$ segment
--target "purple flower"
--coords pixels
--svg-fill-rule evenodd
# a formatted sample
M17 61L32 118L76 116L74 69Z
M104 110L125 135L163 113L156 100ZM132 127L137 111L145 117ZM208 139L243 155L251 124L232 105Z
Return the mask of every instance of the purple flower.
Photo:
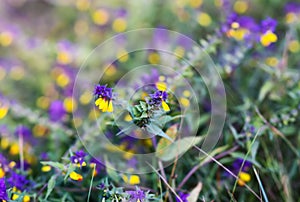
M269 17L267 18L261 22L261 29L262 33L264 33L268 31L270 31L274 32L276 28L277 24L277 21Z
M286 4L285 8L285 12L288 13L300 13L300 3L290 2Z
M167 92L163 91L156 90L158 91L154 92L156 93L150 94L150 100L148 100L148 104L156 106L160 106L162 103L162 101L166 101L166 100L168 96Z
M25 138L29 138L32 134L30 129L27 127L23 125L19 125L15 130L15 135L19 136L21 135Z
M80 151L76 151L74 155L70 157L71 162L75 164L79 164L81 166L85 166L86 164L84 160L84 158L87 154L82 150L78 150Z
M178 43L180 47L184 48L185 50L189 50L193 45L192 40L187 37L179 37L177 40Z
M187 197L188 199L189 194L187 193L179 192L178 194L180 198L182 201L183 202L188 202ZM176 200L176 202L179 202L180 201L177 197Z
M31 181L27 180L26 177L20 174L18 174L14 172L12 172L10 177L8 179L8 183L11 187L15 187L19 190L22 191L26 190L30 187L31 183Z
M248 172L250 169L252 165L253 164L249 161L245 160L244 164L242 168L243 169L241 169L242 164L244 160L245 159L239 158L238 158L233 162L232 167L232 172L237 175L240 169L242 170L241 171L244 172Z
M95 164L96 166L95 175L96 175L101 172L105 172L105 166L104 161L103 161L98 158L97 159L95 158L91 158L90 163L91 164Z
M96 99L101 98L103 98L105 100L112 100L112 88L109 88L105 85L98 85L100 84L96 85L94 90L94 94L96 98Z
M130 194L129 195L129 202L144 201L146 197L146 195L143 191L138 188L134 191L127 191L126 193Z
M4 200L8 200L8 196L6 190L5 178L0 178L0 200L2 201Z
M65 109L64 108L63 102L59 100L57 100L52 102L49 108L49 116L51 121L58 122L62 120L66 113Z

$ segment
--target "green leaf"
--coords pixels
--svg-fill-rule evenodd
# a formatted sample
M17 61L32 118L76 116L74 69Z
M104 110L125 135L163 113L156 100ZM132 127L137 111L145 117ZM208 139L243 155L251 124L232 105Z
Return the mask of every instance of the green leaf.
M156 156L162 160L163 161L170 161L176 158L176 156L182 155L184 153L192 147L197 144L204 139L205 136L199 136L197 137L186 137L179 140L178 140L162 151L162 154L161 152L157 153L156 151Z
M165 138L161 138L158 143L156 148L156 152L160 153L162 151L171 144L172 144L172 142ZM177 126L179 125L175 124L173 125L169 128L167 129L166 134L173 140L175 140L177 135L178 130Z
M175 119L183 117L182 115L172 116L174 117L167 115L163 116L161 116L158 120L154 119L156 120L153 120L156 124L162 128L169 122Z
M143 112L141 116L139 117L142 118L148 118L148 116L147 112Z
M198 200L199 194L202 189L202 185L203 186L201 182L199 182L196 187L192 190L187 198L188 202L197 202Z
M70 173L74 171L76 167L72 164L69 164L69 166L66 174L64 180L66 181L68 178L70 174Z
M271 91L274 86L273 82L269 81L267 81L267 83L266 81L260 90L259 94L258 99L260 102L263 101L267 94Z
M65 167L64 164L58 162L46 161L41 161L41 164L44 165L48 165L52 167L56 168L62 171L63 171Z
M152 133L152 134L160 136L169 140L172 142L173 142L173 138L172 140L167 134L163 132L163 130L156 125L151 123L152 124L147 125L147 128L148 132Z
M49 196L53 190L55 186L56 182L56 176L53 175L53 177L52 175L48 183L47 187L47 191L44 201L48 201L47 200Z
M147 110L147 106L146 102L140 101L140 105L144 112L145 111Z

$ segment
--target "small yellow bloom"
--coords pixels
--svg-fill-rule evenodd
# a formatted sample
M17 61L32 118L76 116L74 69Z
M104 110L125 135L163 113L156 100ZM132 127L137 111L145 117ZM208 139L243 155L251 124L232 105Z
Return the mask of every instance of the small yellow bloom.
M4 137L1 139L1 148L3 149L7 149L10 143L8 138Z
M208 13L201 12L198 16L197 18L197 22L202 26L206 27L210 25L212 23L212 19L211 19L210 15L206 14Z
M121 50L117 53L118 62L119 61L122 63L126 62L129 58L129 55L127 51L123 49Z
M156 84L156 88L160 91L166 91L167 90L167 86L166 83L162 82L157 82Z
M15 167L16 166L16 162L15 161L11 161L8 166L10 167L8 168L12 168L11 169Z
M287 13L286 16L286 22L289 24L296 22L297 18L297 15L295 13L289 12L291 13Z
M41 171L43 172L47 172L51 171L51 166L47 165L43 165L45 166L42 166Z
M244 0L239 0L235 2L234 5L234 9L237 13L242 14L246 12L248 8L248 3Z
M10 46L13 41L13 36L10 32L6 31L5 31L1 33L0 34L0 45L4 46L5 47Z
M103 111L104 112L113 112L113 106L112 101L109 101L104 99L100 97L101 98L99 98L95 101L95 105L99 107L99 109Z
M102 9L100 9L96 11L92 14L92 18L95 24L100 25L104 25L108 22L109 18L109 14L106 10Z
M245 172L240 172L239 177L238 183L240 186L244 186L245 184L251 180L251 178L250 174L249 174Z
M57 61L61 64L70 64L72 61L72 57L68 52L64 51L60 51L57 56Z
M186 98L182 97L181 99L180 97L180 102L184 107L188 107L190 105L190 101Z
M47 133L48 129L47 127L40 125L35 125L33 129L33 134L38 137L42 137L43 136Z
M122 179L123 179L125 183L132 185L135 185L140 184L140 179L138 175L133 175L129 176L129 179L127 175L122 175Z
M64 102L64 107L66 111L70 113L71 112L73 111L71 110L75 110L77 109L77 105L76 101L71 98L73 97L69 97L65 99Z
M74 171L70 173L70 178L73 180L78 181L82 181L83 179L82 175L79 174Z
M299 52L300 48L300 44L298 40L293 40L288 44L288 48L290 52L295 53Z
M5 176L5 172L1 167L0 169L0 178L6 177Z
M36 105L41 108L43 109L47 109L49 107L50 103L50 99L47 97L41 96L43 97L39 97L36 102Z
M185 49L183 47L179 46L175 48L177 49L174 50L174 52L176 56L176 57L180 58L184 58L183 57L185 53Z
M76 2L76 6L78 10L83 11L87 10L90 6L90 1L88 0L77 0Z
M148 60L150 64L158 64L160 61L160 55L158 53L154 52L152 53L150 53L148 57Z
M260 41L262 45L266 47L267 46L268 46L272 43L276 42L277 40L277 35L271 31L267 31L266 33L261 36Z
M267 65L274 67L278 65L279 61L276 57L270 57L266 58L266 61L265 61Z
M30 197L28 195L24 195L23 198L23 202L30 202ZM12 196L12 200L14 200L14 201L18 199L19 198L19 194L13 194ZM18 189L17 192L20 192Z
M9 152L11 155L15 155L19 154L19 147L18 143L13 143L10 148Z
M113 30L117 32L123 32L125 31L127 27L127 23L125 19L123 18L118 18L116 19L115 19L112 25Z
M231 29L227 32L227 36L230 37L231 37L239 41L243 40L245 37L249 32L249 30L243 28L240 28L236 29ZM232 25L235 26L237 25Z
M203 0L190 0L189 3L192 8L197 8L201 6L203 2Z
M60 74L56 79L56 82L58 86L62 87L62 88L68 85L70 81L69 77L65 74L64 73Z
M170 109L168 105L165 101L162 101L162 107L164 111L170 111Z

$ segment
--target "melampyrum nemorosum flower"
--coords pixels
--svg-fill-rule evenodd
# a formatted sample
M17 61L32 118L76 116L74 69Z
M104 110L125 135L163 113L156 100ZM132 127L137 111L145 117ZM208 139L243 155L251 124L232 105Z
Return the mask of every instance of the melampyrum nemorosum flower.
M95 86L94 94L95 98L95 105L99 107L99 109L103 111L104 112L111 112L113 111L112 96L112 88L108 88L106 85L99 85L99 84Z
M147 102L151 105L160 106L162 107L164 111L170 111L170 109L167 103L166 102L168 96L167 91L166 93L167 88L166 84L163 82L157 82L156 85L157 91L152 94L150 94L150 100Z

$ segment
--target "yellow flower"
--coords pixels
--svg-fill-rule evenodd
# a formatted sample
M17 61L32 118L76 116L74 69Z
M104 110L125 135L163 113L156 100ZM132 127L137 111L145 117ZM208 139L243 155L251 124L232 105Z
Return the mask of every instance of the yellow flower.
M5 105L1 103L1 100L0 103L0 119L4 118L6 115L9 109L8 105Z
M19 154L19 147L18 143L13 143L10 148L9 152L11 155L15 155Z
M10 46L13 41L13 36L10 32L6 31L5 31L1 33L0 34L0 45L4 46L5 47Z
M167 86L166 83L162 82L157 82L156 84L156 88L161 91L166 91L167 90Z
M212 20L210 16L211 15L209 15L206 13L203 12L199 14L197 20L200 25L205 27L209 26L212 22Z
M245 184L251 180L251 178L250 174L244 172L240 172L239 177L238 183L240 186L244 186Z
M83 179L82 175L79 174L74 171L70 173L70 178L73 180L78 181L82 181Z
M118 18L116 19L115 19L112 25L113 30L117 32L123 32L125 31L127 27L127 23L125 19L123 18Z
M104 112L113 112L113 108L112 101L110 100L106 100L100 97L101 98L99 98L95 101L95 105L99 107L99 109L103 111Z
M60 64L68 64L72 62L72 57L68 52L64 51L60 51L59 53L58 51L57 60Z
M160 61L160 55L158 53L154 52L150 53L148 56L148 60L150 64L158 64Z
M74 112L77 108L77 102L73 99L71 98L73 97L67 97L66 99L65 97L64 103L64 107L66 111L70 113L74 110Z
M42 166L41 171L44 172L49 172L51 170L51 166L47 165L43 165L45 166Z
M138 175L133 175L129 176L129 179L127 175L122 175L122 179L123 179L125 183L132 185L135 185L140 184L140 179Z
M102 9L100 9L96 11L92 14L92 18L95 24L100 25L104 25L108 22L109 18L109 14L106 10Z
M1 167L0 169L0 178L6 177L5 176L5 172Z
M272 43L276 42L277 40L277 35L271 31L267 31L266 33L261 36L260 41L262 45L266 47L267 46L268 46Z
M170 109L168 105L165 101L162 101L162 107L164 111L170 111Z

